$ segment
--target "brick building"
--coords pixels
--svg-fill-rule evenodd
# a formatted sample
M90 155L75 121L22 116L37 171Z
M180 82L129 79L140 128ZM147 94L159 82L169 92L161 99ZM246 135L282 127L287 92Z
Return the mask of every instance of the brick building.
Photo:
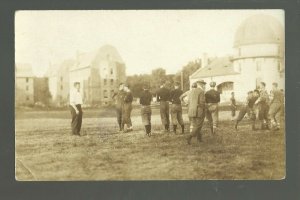
M31 65L27 64L17 63L15 67L15 105L17 106L24 105L28 106L34 104L34 76Z
M124 82L126 79L125 70L125 66L124 62L115 47L110 45L106 45L94 51L85 53L77 53L76 60L74 64L69 71L69 79L70 87L73 87L73 83L77 81L81 83L81 90L83 98L84 104L89 105L107 104L111 102L113 93L116 91L120 82Z

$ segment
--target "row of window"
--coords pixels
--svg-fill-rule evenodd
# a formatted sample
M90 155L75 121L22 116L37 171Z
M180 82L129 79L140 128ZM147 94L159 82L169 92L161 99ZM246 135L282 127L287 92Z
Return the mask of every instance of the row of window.
M256 64L256 71L261 71L262 64L260 63L262 62L257 61ZM278 62L277 65L277 70L280 71L282 70L282 66L280 62ZM238 71L241 72L241 63L239 63L239 66Z
M103 93L104 98L108 98L108 91L106 90L104 90ZM114 90L111 90L110 93L110 97L112 97L114 93Z
M110 79L110 84L113 85L114 83L114 79ZM104 85L107 85L108 80L106 79L104 79Z

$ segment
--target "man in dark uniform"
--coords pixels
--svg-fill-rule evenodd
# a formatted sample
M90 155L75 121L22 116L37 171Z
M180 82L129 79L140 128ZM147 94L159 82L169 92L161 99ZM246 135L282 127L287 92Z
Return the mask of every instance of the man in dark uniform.
M152 98L152 94L150 93L148 85L144 85L143 91L140 96L141 112L142 121L145 127L146 135L151 136L151 115L152 113L150 103L151 105Z
M167 83L165 81L161 88L157 91L157 102L160 102L160 113L162 124L163 125L166 132L169 132L170 121L169 116L169 107L170 95L170 91L167 87Z
M236 107L237 109L236 101L235 97L234 92L231 92L230 104L231 114L232 120L233 122L235 115L236 117Z
M183 91L178 87L180 87L180 83L176 81L174 85L175 89L171 91L170 96L171 96L170 100L172 104L171 109L171 117L173 126L173 130L176 135L177 124L181 125L182 133L184 133L184 124L182 114L182 109L180 97L183 93Z
M206 116L210 125L211 133L215 135L216 131L218 120L218 105L220 101L220 94L219 92L215 90L216 82L211 82L210 85L211 89L209 90L205 93L206 105Z
M123 131L124 125L122 121L122 110L124 102L124 100L126 93L124 90L124 83L120 83L119 88L119 89L118 93L115 93L112 98L115 100L115 105L117 117L117 121L119 126L119 131Z
M130 90L128 85L124 85L124 89L125 93L123 106L122 109L122 119L124 127L124 132L132 131L133 130L132 125L131 116L132 106L133 96Z
M280 115L282 104L283 97L281 96L283 95L281 91L278 89L278 85L277 83L273 83L272 85L273 87L270 93L271 98L270 101L269 118L269 119L271 122L271 128L274 130L279 130L280 128Z
M249 117L252 121L252 130L256 130L255 123L256 117L256 113L254 109L255 102L258 100L259 96L259 92L258 90L254 90L254 92L248 92L247 101L246 99L246 104L242 106L239 112L237 119L236 118L235 128L237 131L238 124L244 117L246 114L247 112Z
M83 102L82 97L80 93L80 82L75 82L74 84L74 88L71 89L70 94L70 109L72 117L71 125L72 133L73 135L80 136L80 132L82 123L82 117L83 113L81 107L81 106Z
M258 113L258 117L260 121L261 126L260 124L262 130L269 129L270 129L270 122L268 114L269 112L269 104L270 100L269 99L269 95L265 88L266 86L267 85L263 82L261 82L259 86L260 92L260 96L258 100L257 101L258 108L259 112Z
M197 80L197 88L191 90L188 95L188 115L191 121L192 129L191 134L187 139L187 143L189 144L191 143L191 139L196 136L198 141L198 142L202 142L202 136L201 131L203 124L205 116L205 84L206 84L203 80L199 80L198 82Z

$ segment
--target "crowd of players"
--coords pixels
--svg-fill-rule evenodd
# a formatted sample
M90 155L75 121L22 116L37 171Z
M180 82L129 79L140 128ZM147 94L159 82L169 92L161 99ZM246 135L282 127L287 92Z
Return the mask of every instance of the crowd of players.
M190 123L190 133L186 140L189 145L193 137L196 137L199 142L203 141L201 131L205 117L208 121L209 125L212 134L215 135L220 128L218 127L219 115L220 92L216 88L216 83L212 81L209 85L210 89L206 91L206 81L200 80L192 84L191 90L184 93L180 88L180 82L175 82L172 89L170 89L170 83L164 81L156 94L156 100L160 106L160 114L164 132L170 132L170 127L172 124L172 132L177 133L177 126L179 125L181 129L181 133L185 134L185 127L182 115L183 114L182 105L187 105L187 112ZM266 89L266 84L262 81L256 90L249 91L246 101L240 106L238 106L235 99L234 92L231 93L230 104L232 119L235 121L234 126L237 131L239 124L246 115L251 121L252 130L254 131L258 129L275 131L280 130L280 123L284 107L284 96L283 91L278 89L278 85L275 81L272 85L272 89L269 93ZM115 101L115 105L119 130L124 132L133 131L131 117L133 96L127 84L120 83L118 92L112 96ZM73 135L80 135L80 131L82 120L82 112L81 108L82 100L80 93L80 83L74 83L74 87L70 94L70 107L72 118L71 126ZM151 118L152 112L151 103L153 99L153 95L150 91L149 85L145 84L142 91L139 95L139 102L142 121L145 129L146 135L151 136L152 132L151 125ZM236 117L236 110L240 111ZM257 119L258 118L259 125L257 128Z
M160 111L161 121L165 132L170 132L170 124L172 124L172 131L176 134L178 124L181 128L183 134L185 130L182 114L182 104L187 104L188 108L188 115L190 122L190 135L187 140L189 144L192 137L196 136L198 141L202 141L202 137L201 131L205 117L207 118L210 128L212 134L216 134L218 125L219 113L220 93L215 89L216 83L211 81L209 90L205 91L206 84L202 79L193 84L191 90L184 93L180 88L180 83L174 82L174 88L170 90L169 83L164 82L156 93L156 100L160 105ZM260 129L265 130L279 130L284 103L284 96L283 91L278 89L278 84L274 82L272 90L268 93L265 88L266 84L261 82L258 88L249 92L246 100L240 108L237 116L235 116L237 108L237 104L235 99L234 92L231 93L230 104L232 117L235 122L236 131L240 122L247 115L252 122L252 130L257 130L256 121L257 123L257 114ZM133 98L128 86L124 84L120 84L119 91L115 95L117 115L120 131L132 131L132 125L130 115L132 108L132 102ZM149 90L149 86L145 85L139 97L139 102L141 106L141 117L147 135L151 137L151 113L152 115L151 103L153 96Z

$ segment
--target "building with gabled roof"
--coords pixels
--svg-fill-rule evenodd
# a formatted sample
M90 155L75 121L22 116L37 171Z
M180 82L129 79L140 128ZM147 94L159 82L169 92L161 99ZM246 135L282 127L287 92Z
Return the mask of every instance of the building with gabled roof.
M221 101L228 101L230 98L230 93L235 92L237 100L244 101L248 91L256 89L260 82L265 82L267 90L270 91L272 87L272 82L277 82L280 89L284 89L284 30L282 25L273 17L261 14L248 17L238 28L236 32L233 47L235 52L232 57L217 58L210 63L204 66L190 76L190 82L191 84L200 79L204 79L208 83L211 81L216 81L218 90L221 92Z
M76 60L73 66L69 69L70 81L70 87L73 87L74 82L81 82L81 90L83 98L84 104L89 105L106 104L112 101L112 96L118 87L119 83L126 81L125 66L124 62L118 52L116 48L110 45L106 45L94 51L85 53L77 53Z

